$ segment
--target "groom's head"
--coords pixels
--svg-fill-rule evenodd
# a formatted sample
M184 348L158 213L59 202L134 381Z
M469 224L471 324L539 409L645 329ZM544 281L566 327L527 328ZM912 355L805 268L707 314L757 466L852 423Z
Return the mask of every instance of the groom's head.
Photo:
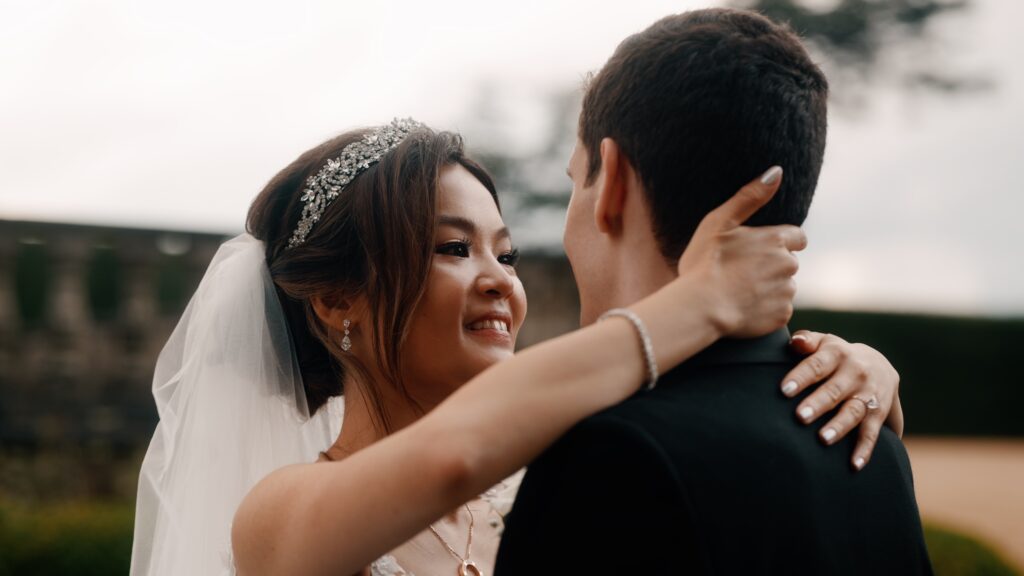
M775 198L750 220L750 224L801 224L806 216L821 166L825 146L827 81L791 30L752 12L712 8L669 16L625 40L587 86L579 122L577 145L568 169L575 186L567 220L565 246L579 283L585 323L609 306L629 303L608 300L644 294L655 280L669 278L701 219L749 181L774 164L785 168L783 183Z

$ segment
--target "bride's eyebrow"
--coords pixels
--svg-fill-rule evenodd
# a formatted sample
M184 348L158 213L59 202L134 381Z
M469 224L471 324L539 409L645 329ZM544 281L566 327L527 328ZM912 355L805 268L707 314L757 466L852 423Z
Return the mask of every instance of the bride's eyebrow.
M473 236L477 234L478 229L474 222L464 217L447 215L439 215L438 222L438 226L449 226L457 229L463 232L468 236ZM493 240L501 240L512 237L507 227L503 227L494 233Z

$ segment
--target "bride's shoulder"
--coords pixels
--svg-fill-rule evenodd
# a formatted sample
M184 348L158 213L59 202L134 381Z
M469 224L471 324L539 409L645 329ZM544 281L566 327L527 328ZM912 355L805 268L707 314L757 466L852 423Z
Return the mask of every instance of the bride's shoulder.
M244 564L243 559L250 553L257 554L266 545L275 541L282 530L289 530L288 523L289 511L295 511L297 495L303 492L294 489L312 469L314 463L298 463L287 465L273 471L254 485L242 499L236 510L231 527L231 540L236 562L240 565Z
M243 499L242 506L246 506L248 502L254 501L264 504L269 500L273 500L285 494L292 496L291 489L295 483L299 482L313 470L314 463L294 463L274 470L257 482L249 491Z
M295 507L297 495L304 493L295 487L308 483L309 475L313 472L315 463L304 462L287 465L272 471L254 485L242 499L235 513L234 522L237 531L238 527L253 524L264 525L258 520L269 517L281 519L285 518L284 513Z

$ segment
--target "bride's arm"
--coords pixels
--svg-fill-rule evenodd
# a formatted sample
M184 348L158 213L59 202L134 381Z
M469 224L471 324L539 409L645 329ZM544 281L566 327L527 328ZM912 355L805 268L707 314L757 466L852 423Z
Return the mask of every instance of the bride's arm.
M236 514L232 536L239 574L351 574L426 528L429 524L529 462L579 420L627 398L641 386L646 369L638 337L629 321L616 317L538 345L482 372L421 420L338 462L287 467L272 474L250 492ZM659 371L665 371L700 351L723 335L748 336L765 334L785 325L791 315L796 263L790 251L802 249L806 241L801 230L790 226L747 228L739 225L771 198L779 184L766 185L755 180L704 220L680 262L681 277L630 308L648 326Z

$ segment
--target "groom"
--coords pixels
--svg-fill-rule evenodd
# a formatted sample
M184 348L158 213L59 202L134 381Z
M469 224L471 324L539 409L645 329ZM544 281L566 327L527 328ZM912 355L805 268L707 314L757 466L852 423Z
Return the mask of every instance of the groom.
M797 399L785 399L777 386L794 363L788 352L788 333L783 330L755 340L723 340L661 378L656 388L581 422L529 467L505 530L495 569L498 576L564 574L662 575L667 574L931 574L905 450L893 432L883 428L870 466L856 473L847 462L855 440L844 438L841 449L824 448L813 430L792 422ZM749 12L715 9L670 16L624 41L587 88L579 123L579 138L568 168L574 186L564 241L580 290L583 324L591 323L605 310L633 303L670 281L680 256L701 219L769 165L782 165L786 171L780 191L748 224L801 224L807 214L820 169L825 145L827 82L790 30Z

